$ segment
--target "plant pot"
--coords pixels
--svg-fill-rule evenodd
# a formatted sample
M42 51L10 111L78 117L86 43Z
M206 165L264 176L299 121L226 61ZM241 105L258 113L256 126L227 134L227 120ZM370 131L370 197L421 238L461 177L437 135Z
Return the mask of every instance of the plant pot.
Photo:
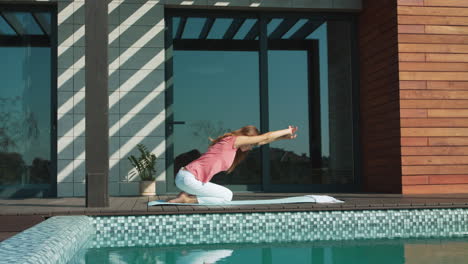
M151 180L153 181L140 181L140 195L147 196L152 196L156 195L156 184L155 180Z

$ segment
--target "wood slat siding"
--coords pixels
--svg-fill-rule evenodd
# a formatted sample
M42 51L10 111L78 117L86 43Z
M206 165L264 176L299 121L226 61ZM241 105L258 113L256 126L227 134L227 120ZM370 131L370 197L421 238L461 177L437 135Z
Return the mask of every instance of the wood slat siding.
M399 69L400 107L401 155L403 194L448 193L468 193L468 4L467 0L397 0Z
M397 5L395 0L363 0L363 10L360 16L359 27L360 86L360 110L362 153L362 167L363 187L364 191L373 192L401 193L402 189L401 165L400 152L399 95L398 48ZM407 28L411 31L417 31L417 29Z

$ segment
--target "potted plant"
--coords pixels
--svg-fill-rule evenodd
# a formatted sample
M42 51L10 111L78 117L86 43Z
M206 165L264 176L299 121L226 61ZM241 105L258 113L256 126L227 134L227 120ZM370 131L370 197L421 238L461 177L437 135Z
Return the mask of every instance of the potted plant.
M132 155L128 158L137 171L141 179L140 184L140 195L155 195L156 193L155 172L156 174L155 166L156 160L156 156L148 151L146 147L142 144L138 144L137 148L140 153L139 159Z

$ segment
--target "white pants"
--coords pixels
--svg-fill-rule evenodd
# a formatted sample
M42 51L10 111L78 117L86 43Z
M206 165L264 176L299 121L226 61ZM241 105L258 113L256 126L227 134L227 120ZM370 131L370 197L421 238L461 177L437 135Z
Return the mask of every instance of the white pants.
M196 179L193 174L186 170L179 170L176 176L175 183L177 187L183 191L187 192L189 194L196 195L199 204L222 204L228 202L232 200L233 195L232 191L227 188L220 185L216 184L210 182L204 183Z

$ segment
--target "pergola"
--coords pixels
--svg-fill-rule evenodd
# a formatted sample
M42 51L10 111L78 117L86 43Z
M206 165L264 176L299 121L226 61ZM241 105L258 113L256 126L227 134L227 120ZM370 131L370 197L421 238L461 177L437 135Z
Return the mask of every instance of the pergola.
M46 12L37 11L33 12L27 11L10 11L5 7L0 13L0 44L3 46L24 46L47 47L51 46L52 38L52 26L51 16Z
M224 17L210 13L196 13L192 16L188 17L183 13L178 13L177 10L170 13L173 17L177 16L179 20L177 24L168 23L169 30L172 34L170 36L174 49L195 50L229 50L246 51L259 50L260 34L264 27L270 31L266 37L269 49L303 49L308 36L324 23L326 19L318 18L308 18L290 17L280 18L266 17L262 19L258 17L241 14L233 14L232 17L228 14ZM196 37L185 37L184 33L188 27L192 28L195 32ZM214 30L214 26L222 20L227 21L223 29ZM203 20L202 24L197 28L192 19L196 19Z

